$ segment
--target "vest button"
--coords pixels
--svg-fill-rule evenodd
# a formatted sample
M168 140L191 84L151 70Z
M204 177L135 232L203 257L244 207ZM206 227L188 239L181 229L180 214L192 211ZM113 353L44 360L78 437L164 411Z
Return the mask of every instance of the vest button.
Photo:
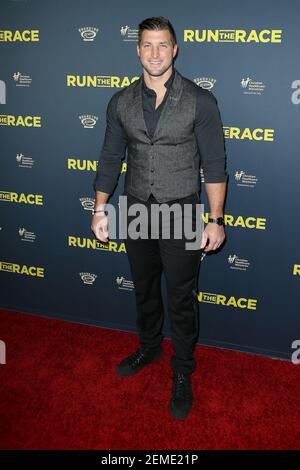
M154 169L151 169L151 172L154 172Z

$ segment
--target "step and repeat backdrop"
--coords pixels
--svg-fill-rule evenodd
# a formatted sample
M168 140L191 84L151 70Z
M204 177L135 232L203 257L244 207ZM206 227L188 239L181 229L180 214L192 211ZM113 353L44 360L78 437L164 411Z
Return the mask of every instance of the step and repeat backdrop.
M299 290L300 286L300 228L299 209L300 193L299 122L300 102L299 31L300 5L298 1L253 1L245 7L240 1L152 1L150 6L139 1L63 0L58 2L30 0L1 0L0 37L1 66L0 71L0 278L1 292L0 307L75 322L135 332L136 309L134 288L123 240L119 237L101 245L91 230L91 213L95 196L93 185L105 133L107 104L112 95L141 76L142 70L136 51L138 24L149 16L164 16L170 19L176 31L179 49L175 65L178 71L201 87L209 89L217 99L222 119L229 177L225 213L226 242L219 253L210 253L203 257L199 273L198 294L200 317L199 343L289 360L299 342L300 332ZM117 186L109 201L118 208L118 197L123 191L126 166L126 154ZM162 276L163 295L166 308L164 336L170 338L165 280ZM202 183L201 199L208 213L205 187Z

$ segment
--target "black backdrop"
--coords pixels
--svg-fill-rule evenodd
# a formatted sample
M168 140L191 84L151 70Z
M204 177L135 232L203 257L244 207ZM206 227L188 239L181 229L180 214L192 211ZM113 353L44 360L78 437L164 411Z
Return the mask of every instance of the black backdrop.
M139 77L142 71L136 51L138 22L147 17L163 15L171 19L177 34L179 53L175 65L181 74L212 91L217 99L223 122L228 164L229 188L226 204L226 243L219 254L209 254L202 259L199 280L200 324L199 343L282 358L290 358L292 342L300 336L299 295L299 169L299 103L300 99L299 42L300 3L296 1L283 2L254 0L246 5L239 1L182 2L153 0L149 6L139 1L122 2L86 1L1 1L0 48L1 55L0 86L1 117L0 204L0 259L1 307L46 316L129 331L136 331L134 289L122 239L113 240L107 249L96 240L90 228L94 200L93 181L104 135L107 103L112 94ZM116 191L109 201L117 205L124 184L125 161ZM164 333L169 338L169 321L166 315ZM207 200L203 188L201 198L207 210ZM165 281L163 277L163 294L166 303Z

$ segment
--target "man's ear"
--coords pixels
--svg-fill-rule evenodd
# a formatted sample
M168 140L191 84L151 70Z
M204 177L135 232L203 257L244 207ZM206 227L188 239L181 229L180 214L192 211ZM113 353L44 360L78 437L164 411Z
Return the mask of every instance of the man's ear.
M137 45L137 53L138 57L140 54L139 51L140 53L139 49L139 45Z

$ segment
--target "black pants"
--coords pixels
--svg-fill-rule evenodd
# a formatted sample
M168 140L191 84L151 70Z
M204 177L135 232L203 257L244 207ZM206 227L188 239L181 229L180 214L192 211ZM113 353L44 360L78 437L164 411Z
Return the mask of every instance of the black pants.
M161 291L161 275L163 270L165 275L168 299L168 306L172 341L175 354L171 359L171 368L175 371L187 373L191 373L195 370L196 362L193 352L199 333L199 327L197 289L197 281L202 252L200 248L189 250L185 249L186 238L176 239L171 235L170 239L161 238L162 228L160 219L159 224L159 239L139 239L124 238L125 245L129 260L132 277L135 288L137 311L137 319L136 323L142 348L159 349L163 338L162 329L164 318L164 310ZM178 200L170 201L166 204L177 202L181 204L188 203L192 204L193 231L196 226L196 205L199 201L198 193L194 193L189 196ZM137 199L124 191L127 198L128 209L133 203L139 202L144 204L149 208L151 204L159 202L151 195L147 202ZM128 225L135 216L128 216ZM171 218L171 229L175 220ZM151 218L149 218L149 229L151 226Z

